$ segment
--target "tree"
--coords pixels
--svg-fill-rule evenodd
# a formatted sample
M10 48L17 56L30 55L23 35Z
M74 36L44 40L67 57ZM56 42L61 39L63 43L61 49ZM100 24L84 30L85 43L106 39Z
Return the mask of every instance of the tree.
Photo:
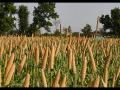
M73 32L72 35L75 36L79 36L79 32Z
M16 19L14 16L15 13L16 15L16 6L14 6L14 3L10 2L6 2L8 3L0 3L0 24L1 22L0 27L0 34L7 34L13 31L14 28L16 27L14 22Z
M113 10L112 8L110 15L102 15L100 19L100 21L103 25L104 30L107 31L105 30L110 29L110 31L113 35L117 35L120 36L120 9L118 8L114 8Z
M59 29L56 29L54 33L54 35L58 36L62 34L61 33Z
M72 32L71 26L68 26L68 33L71 34Z
M103 30L106 32L107 29L111 29L112 31L112 26L111 28L112 24L112 20L109 15L104 15L106 16L102 15L100 19L100 21L103 25Z
M63 30L63 31L66 37L68 34L68 28L64 27Z
M85 24L87 25L81 30L85 36L90 36L90 34L92 30L90 25L89 24Z
M28 16L29 14L27 6L22 5L18 7L20 8L18 10L19 24L19 32L18 30L19 34L23 34L24 35L28 33Z
M30 24L30 26L28 28L28 34L27 32L28 36L32 36L30 35L34 34L38 32L38 29L34 23Z
M40 28L44 27L43 28L49 32L50 32L50 26L52 26L51 20L54 19L58 18L59 17L55 11L55 3L48 2L46 3L38 3L38 7L35 7L33 13L33 17L34 15L33 20L32 26L34 26L35 30L34 28L34 32L37 32Z

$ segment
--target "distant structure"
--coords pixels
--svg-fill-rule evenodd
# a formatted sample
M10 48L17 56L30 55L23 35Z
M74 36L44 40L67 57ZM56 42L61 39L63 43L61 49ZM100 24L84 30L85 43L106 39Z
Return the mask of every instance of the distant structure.
M96 32L95 30L96 33L100 31L99 26L99 22L100 24L99 19L100 19L98 15L97 19L96 28Z

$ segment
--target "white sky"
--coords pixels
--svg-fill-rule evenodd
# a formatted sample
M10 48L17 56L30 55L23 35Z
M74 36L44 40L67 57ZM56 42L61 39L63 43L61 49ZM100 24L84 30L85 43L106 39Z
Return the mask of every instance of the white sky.
M60 21L62 25L62 27L68 27L70 25L73 31L76 32L76 31L79 32L86 24L90 24L91 25L93 30L95 30L96 24L96 22L97 16L101 16L103 14L110 14L110 10L116 7L120 7L120 3L56 3L56 12L57 10L59 17L60 15ZM29 18L29 23L32 23L33 15L32 17L32 12L35 6L36 8L37 4L38 3L15 3L15 4L17 7L22 4L28 6L28 9L30 13Z

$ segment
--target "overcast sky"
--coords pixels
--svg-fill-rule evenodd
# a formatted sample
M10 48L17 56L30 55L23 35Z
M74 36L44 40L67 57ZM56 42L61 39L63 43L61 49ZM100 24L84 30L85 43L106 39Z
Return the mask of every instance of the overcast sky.
M116 7L120 7L120 3L56 3L56 11L57 11L60 18L60 21L62 25L62 27L68 27L70 25L73 31L78 32L87 24L90 24L91 25L93 30L95 30L96 24L97 16L101 16L103 14L110 14L110 10ZM29 19L29 23L31 23L33 18L32 13L32 12L35 6L36 8L37 4L38 3L15 3L15 4L17 7L18 9L18 6L22 4L28 6L29 12L30 12ZM100 26L101 28L101 25Z

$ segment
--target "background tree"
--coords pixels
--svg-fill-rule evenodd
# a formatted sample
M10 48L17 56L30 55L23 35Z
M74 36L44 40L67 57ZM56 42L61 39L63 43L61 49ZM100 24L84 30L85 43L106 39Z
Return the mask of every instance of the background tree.
M15 27L16 27L14 22L16 19L14 15L16 14L16 6L14 6L14 3L10 2L5 3L7 2L3 3L0 3L0 24L1 22L0 27L0 34L8 34L13 31Z
M71 34L72 32L71 26L68 26L68 33Z
M75 36L79 36L79 32L73 32L72 35Z
M103 29L106 31L108 28L113 36L114 35L120 36L120 9L118 8L114 8L113 10L112 8L110 15L102 15L100 19L100 21L103 25Z
M98 33L104 36L108 35L107 34L104 29L105 28L99 28L99 32Z
M56 29L54 33L54 35L58 36L62 34L61 33L59 29Z
M28 33L29 32L28 29L28 18L29 14L27 6L22 5L20 6L19 7L18 11L19 25L19 32L18 30L19 34L23 34L24 35Z
M50 32L50 26L52 26L52 21L50 20L55 19L59 17L55 11L55 3L50 3L52 2L48 3L50 2L46 3L38 3L38 7L35 7L33 13L34 18L33 16L33 22L31 26L35 29L32 29L32 32L38 32L40 28L43 28L49 32Z
M63 31L66 36L67 36L68 32L68 28L65 28L64 26Z
M91 26L89 24L85 24L87 25L82 29L81 30L85 36L90 36L91 30L92 32Z
M33 34L37 34L37 33L39 30L35 24L33 23L29 25L31 26L28 27L28 34L27 32L28 36L31 36Z

